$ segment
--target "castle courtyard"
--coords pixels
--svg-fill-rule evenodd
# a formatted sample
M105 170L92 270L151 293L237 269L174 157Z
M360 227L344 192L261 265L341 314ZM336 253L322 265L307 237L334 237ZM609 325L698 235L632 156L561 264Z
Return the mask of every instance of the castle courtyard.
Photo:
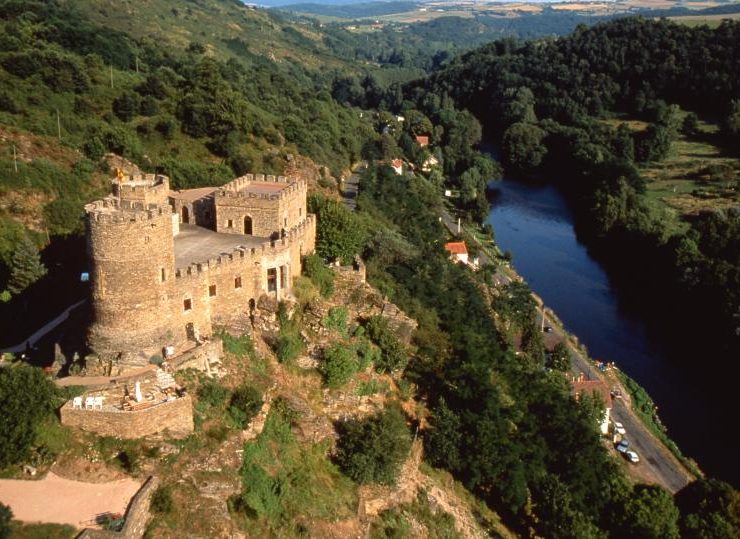
M255 248L264 243L269 242L270 238L249 235L237 234L219 233L200 226L189 224L180 224L179 234L174 237L175 265L178 268L183 268L195 263L204 262L225 253L230 253L241 246L248 248Z

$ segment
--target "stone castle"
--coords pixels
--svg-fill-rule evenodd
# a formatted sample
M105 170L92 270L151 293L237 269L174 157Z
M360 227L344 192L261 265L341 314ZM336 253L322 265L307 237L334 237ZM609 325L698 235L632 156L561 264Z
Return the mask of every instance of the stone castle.
M261 295L279 299L290 292L293 278L300 274L302 256L315 250L316 220L306 209L307 187L306 181L257 174L240 177L222 186L175 191L170 189L168 177L153 174L125 175L120 174L112 180L112 194L86 206L88 249L91 265L93 319L88 336L91 349L100 355L111 357L144 352L154 353L166 346L177 346L209 336L215 325L228 324L251 313Z

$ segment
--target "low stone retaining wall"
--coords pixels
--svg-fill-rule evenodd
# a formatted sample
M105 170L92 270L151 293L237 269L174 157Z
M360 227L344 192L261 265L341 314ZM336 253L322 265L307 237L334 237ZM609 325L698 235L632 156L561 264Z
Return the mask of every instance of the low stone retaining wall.
M151 497L155 490L159 484L158 478L152 475L132 499L127 510L125 517L125 522L123 528L118 532L104 530L88 529L84 530L76 539L139 539L143 536L151 516L149 508Z
M180 370L190 368L194 368L205 372L209 372L211 363L218 362L223 355L223 343L221 339L217 337L213 337L210 341L204 343L180 355L167 361L173 370Z
M173 437L183 437L193 432L194 428L191 396L187 395L172 401L164 402L142 410L134 411L120 411L73 409L71 400L60 409L61 423L65 425L79 428L86 431L94 432L101 435L132 439L167 430Z

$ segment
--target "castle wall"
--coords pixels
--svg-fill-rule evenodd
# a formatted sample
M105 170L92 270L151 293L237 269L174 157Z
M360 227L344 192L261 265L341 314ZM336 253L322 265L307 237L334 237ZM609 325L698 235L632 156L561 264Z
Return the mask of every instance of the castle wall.
M128 439L134 439L167 430L171 436L183 437L193 432L194 428L191 397L187 394L180 398L138 411L120 411L73 409L71 400L60 409L61 424L76 427L89 432L93 432L105 436L112 436Z
M89 336L93 349L99 352L115 352L150 346L167 342L175 321L168 311L174 278L174 245L170 207L165 206L152 210L134 212L113 210L103 201L88 205L88 251L93 264L92 273L93 324Z
M94 317L88 339L94 352L108 356L147 350L157 350L167 344L178 345L185 341L213 334L213 324L223 324L249 313L251 302L266 294L278 299L290 292L293 278L301 273L301 257L314 251L316 231L315 217L306 213L306 182L290 182L283 177L247 176L237 179L215 192L168 195L165 203L155 207L146 206L151 201L158 201L168 184L166 178L148 182L114 183L114 192L128 199L109 197L86 206ZM224 216L233 215L233 232L243 232L245 214L252 217L253 236L274 236L257 247L240 247L231 252L181 268L175 268L174 243L178 218L184 207L202 227L206 224L206 211L217 217L216 228L223 232ZM279 191L244 191L250 181L283 183ZM147 196L146 189L155 191Z
M178 269L176 273L176 292L182 299L176 302L176 309L180 309L180 323L183 327L191 322L202 336L212 332L212 323L225 323L243 314L249 313L250 299L255 301L264 293L280 299L291 289L293 278L301 273L301 256L313 251L315 244L315 217L309 216L301 225L288 232L285 238L266 243L255 249L238 249L227 255L220 256L204 263ZM187 311L181 310L185 299L191 299L191 309ZM270 286L268 270L274 270L274 286ZM211 295L211 286L215 286L215 295ZM240 287L236 286L236 278L240 279Z
M305 181L297 181L290 183L283 177L248 175L230 182L215 194L216 218L216 231L225 233L250 234L245 225L245 217L251 218L252 226L251 235L266 237L277 238L284 232L299 225L306 217L306 205L307 185ZM274 193L257 193L247 191L248 187L255 182L272 182L286 185L281 191Z
M160 206L167 203L170 189L169 186L169 180L166 176L151 174L140 174L138 175L127 175L120 181L116 179L112 181L112 189L113 195L120 199L123 205L130 204L145 208L152 206Z

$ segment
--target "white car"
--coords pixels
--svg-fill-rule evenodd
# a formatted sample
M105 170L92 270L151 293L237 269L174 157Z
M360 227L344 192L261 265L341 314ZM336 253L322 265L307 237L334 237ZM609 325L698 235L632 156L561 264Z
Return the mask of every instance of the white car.
M613 424L614 432L615 432L623 436L626 434L626 430L621 422L616 422L616 420Z
M626 458L632 463L639 463L640 461L638 454L635 451L629 450L624 453L625 457Z
M626 454L628 451L629 446L629 442L627 440L623 440L616 445L616 450L621 453Z

